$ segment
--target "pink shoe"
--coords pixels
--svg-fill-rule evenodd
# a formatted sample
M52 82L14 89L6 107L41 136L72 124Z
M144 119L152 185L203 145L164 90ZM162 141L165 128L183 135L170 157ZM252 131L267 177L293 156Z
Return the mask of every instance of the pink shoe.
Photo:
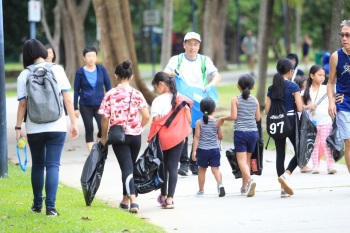
M162 207L164 208L166 204L164 202L166 199L164 201L161 199L162 195L160 194L157 199L157 201L161 206Z

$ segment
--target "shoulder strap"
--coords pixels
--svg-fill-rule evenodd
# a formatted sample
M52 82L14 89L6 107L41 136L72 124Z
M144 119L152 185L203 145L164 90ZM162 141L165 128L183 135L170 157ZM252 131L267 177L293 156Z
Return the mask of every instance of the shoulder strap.
M46 62L45 67L47 69L51 69L54 64L55 66L55 63Z
M327 96L327 93L325 94L321 97L317 103L318 106Z
M206 56L204 55L200 55L201 57L201 63L202 79L205 87L208 83L208 81L206 77Z
M183 59L184 53L182 53L178 55L178 61L177 70L179 70L181 64Z
M176 116L179 111L186 105L189 104L185 101L182 102L182 103L178 105L174 111L168 118L164 125L167 127L169 127L171 123Z

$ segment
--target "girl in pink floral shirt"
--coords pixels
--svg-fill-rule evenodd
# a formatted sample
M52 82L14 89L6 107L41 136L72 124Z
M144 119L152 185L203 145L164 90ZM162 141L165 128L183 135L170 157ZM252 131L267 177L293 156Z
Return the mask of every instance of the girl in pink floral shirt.
M141 92L135 89L129 85L133 77L132 73L131 62L127 60L115 68L115 76L119 82L118 86L107 92L102 102L98 112L103 116L102 121L102 129L101 144L106 145L106 139L109 126L116 125L123 125L125 128L125 142L121 144L112 144L113 149L119 164L122 173L123 191L123 199L119 206L121 209L128 210L132 213L138 213L139 207L136 202L135 187L133 177L133 166L138 156L141 146L141 135L143 128L148 122L150 118L147 102ZM139 113L141 113L142 118L141 118Z

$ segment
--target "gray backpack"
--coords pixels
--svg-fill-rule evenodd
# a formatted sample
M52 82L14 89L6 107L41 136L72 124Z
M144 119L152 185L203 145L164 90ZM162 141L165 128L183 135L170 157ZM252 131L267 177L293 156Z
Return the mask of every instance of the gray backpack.
M26 67L30 72L26 83L27 95L27 114L31 121L38 124L45 123L53 122L57 120L62 116L63 110L63 99L62 94L58 88L58 84L51 69L54 64L52 63L46 63L44 67L37 66L33 65Z

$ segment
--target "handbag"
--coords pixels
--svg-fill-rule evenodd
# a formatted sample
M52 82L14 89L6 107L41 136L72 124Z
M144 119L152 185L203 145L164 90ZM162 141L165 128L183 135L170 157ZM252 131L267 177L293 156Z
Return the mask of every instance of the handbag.
M114 144L121 144L125 142L125 130L128 120L129 116L131 99L133 90L130 94L129 108L128 109L127 119L125 123L125 126L121 125L114 125L110 127L107 138L106 143L107 145Z
M326 141L328 146L332 151L332 155L335 161L336 162L340 160L344 155L343 142L340 137L335 118L334 119L332 126L333 127L332 131L328 137L327 136Z

